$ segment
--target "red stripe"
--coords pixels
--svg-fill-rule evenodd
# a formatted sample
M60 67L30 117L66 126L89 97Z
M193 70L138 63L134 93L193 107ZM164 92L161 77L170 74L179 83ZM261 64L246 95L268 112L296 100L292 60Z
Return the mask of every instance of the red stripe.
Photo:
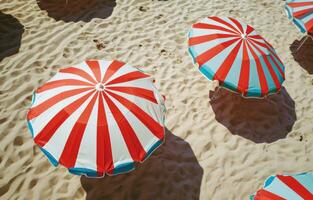
M255 200L285 200L285 199L275 194L270 192L263 189L262 189L258 191L254 199Z
M104 83L117 71L123 66L125 65L125 63L115 60L109 65L109 66L102 80L102 83Z
M229 23L225 21L221 18L219 17L214 16L212 17L208 17L208 18L218 22L225 25L230 28L235 32L238 34L240 34L238 30L232 25Z
M73 127L67 140L62 153L59 159L59 162L68 168L74 167L77 159L77 157L80 147L81 142L89 119L96 100L98 95L95 93L93 97L90 101L87 106L78 119Z
M188 42L189 44L189 46L191 46L199 44L206 42L207 42L220 38L236 37L240 37L238 35L232 34L214 34L210 35L206 35L194 37L190 38Z
M43 146L48 142L55 132L63 123L68 117L80 107L83 102L87 100L94 91L92 91L87 94L81 97L67 106L65 107L55 115L39 133L34 139L35 143L42 147Z
M122 133L123 137L128 149L131 156L134 161L141 161L144 157L146 153L140 142L133 129L123 114L107 95L108 94L104 93L104 97L106 102L110 109L116 121L121 133Z
M238 87L246 96L248 89L249 85L250 67L250 61L247 49L246 39L243 44L243 55L240 74L238 85Z
M62 69L58 72L65 73L74 74L79 76L95 84L96 84L96 81L86 72L80 69L74 67L70 67L68 68Z
M292 2L287 4L289 5L287 6L293 7L291 8L306 6L313 5L313 2Z
M63 80L59 80L47 82L47 83L40 87L36 90L36 93L40 93L48 90L53 89L64 86L93 86L93 84L86 82L74 79L61 79Z
M135 80L149 77L150 76L138 71L133 71L135 72L131 72L118 77L112 80L105 84L108 85L120 83L131 81Z
M237 32L230 30L220 26L210 24L200 23L196 23L195 25L194 23L192 27L194 28L203 29L211 29L223 31L235 34L239 34Z
M211 59L226 48L234 43L240 39L238 38L237 38L221 43L205 52L200 55L196 58L196 60L200 67L205 63Z
M98 111L97 128L97 148L96 146L97 152L97 171L101 173L104 172L108 172L114 169L113 162L111 146L111 142L107 121L106 113L104 108L103 93L102 91L101 93L99 93Z
M241 23L237 20L233 18L229 18L232 22L236 24L236 25L240 30L241 33L244 33L243 27L242 27Z
M290 188L296 193L304 199L306 200L310 200L313 199L313 194L309 191L294 178L290 176L287 176L277 175L277 178L280 180Z
M313 18L311 19L306 23L305 22L305 26L308 32L312 30L313 26Z
M218 69L214 75L214 80L218 80L222 82L223 83L226 78L228 73L236 58L238 54L238 52L242 43L242 41L241 41L236 44L236 45L225 59L221 66Z
M120 92L129 94L143 98L156 104L158 103L156 99L155 100L154 92L150 90L145 89L136 87L119 87L109 86L111 87L107 87L107 89L118 91Z
M264 38L262 36L258 35L250 35L249 38L252 39L250 38L256 39L260 39L264 40Z
M255 62L256 62L257 70L259 78L260 85L261 87L261 96L264 96L268 91L268 87L265 75L264 76L264 72L258 56L256 54L253 49L250 45L251 44L247 43L249 49L253 57Z
M294 12L293 15L295 18L301 18L302 16L307 14L313 11L313 8L309 8L307 9L301 10L297 12Z
M83 88L79 89L76 89L63 92L60 93L52 97L38 105L30 109L30 110L27 114L27 119L30 120L38 116L48 109L49 108L54 105L60 101L70 97L87 91L93 89L91 88Z
M130 111L147 127L156 137L160 139L160 140L164 138L164 128L149 115L138 106L132 102L121 96L117 94L107 91L109 95L113 97L117 100L123 105Z
M246 34L247 35L251 34L250 33L254 31L254 28L249 25L247 25Z
M257 50L262 56L262 57L265 62L266 66L268 69L270 73L275 85L278 91L281 87L281 86L277 76L271 64L268 59L267 55L258 47L253 43L251 43Z
M100 66L98 61L86 61L87 64L92 71L94 75L96 78L97 82L100 82L101 80L101 73Z

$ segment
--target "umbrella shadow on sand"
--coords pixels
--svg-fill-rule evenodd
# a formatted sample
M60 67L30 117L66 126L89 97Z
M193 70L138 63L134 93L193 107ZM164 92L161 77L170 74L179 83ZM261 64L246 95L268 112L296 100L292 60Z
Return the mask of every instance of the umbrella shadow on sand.
M108 200L133 199L139 200L154 199L159 199L174 200L178 199L182 200L199 199L200 189L203 173L203 169L199 164L189 144L166 129L166 141L143 163L139 163L134 171L124 174L113 176L106 176L102 178L96 179L87 178L84 176L81 177L81 184L87 194L86 199L89 200L100 200L104 199Z
M15 18L11 15L0 12L0 62L6 57L16 54L19 50L21 44L21 40L24 29L23 25Z
M297 51L296 51L299 46L301 43L303 41L307 38L305 37L304 37L299 41L300 40L296 40L291 44L290 49L295 60L296 61L298 62L300 66L306 70L309 74L313 74L313 39L309 38L305 41L302 47Z
M291 130L296 119L295 107L295 103L289 95L285 88L283 86L279 93L271 95L264 99L248 99L244 98L239 95L221 88L218 90L210 92L210 103L215 114L215 117L217 121L227 127L232 134L241 136L256 143L270 143L286 137Z
M76 22L80 21L89 22L94 18L98 18L103 19L107 18L111 15L116 4L115 0L37 0L38 5L40 9L48 11L48 16L53 18L58 21L61 20L67 22Z

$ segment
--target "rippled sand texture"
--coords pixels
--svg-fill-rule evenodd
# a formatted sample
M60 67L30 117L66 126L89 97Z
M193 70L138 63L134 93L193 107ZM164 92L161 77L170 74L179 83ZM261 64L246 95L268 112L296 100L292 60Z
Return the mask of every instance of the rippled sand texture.
M284 1L262 0L170 0L166 1L148 0L123 0L111 1L89 0L72 0L66 5L65 1L41 0L0 0L0 147L0 199L111 199L217 199L221 200L238 199L247 199L249 195L261 186L266 177L272 174L286 172L301 172L313 169L313 89L312 42L308 41L298 53L292 53L302 36L292 23L288 21L283 9ZM46 81L62 67L78 63L87 59L118 59L145 70L157 80L156 85L167 98L167 118L168 140L144 163L139 165L136 170L126 175L92 180L71 175L62 167L53 167L34 144L26 126L25 116L31 100L32 91ZM276 49L286 67L286 81L280 94L271 97L266 100L245 100L224 90L214 91L214 86L201 75L193 65L187 51L187 33L192 23L208 15L229 16L239 18L255 27Z

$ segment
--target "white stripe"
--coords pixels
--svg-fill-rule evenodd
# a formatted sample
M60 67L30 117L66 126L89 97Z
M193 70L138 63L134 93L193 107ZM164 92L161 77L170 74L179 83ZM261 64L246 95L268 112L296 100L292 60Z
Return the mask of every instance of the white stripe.
M131 72L139 71L137 69L126 64L122 66L119 70L115 71L115 73L105 82L107 83L116 78Z
M88 104L91 100L95 93L95 91L79 108L75 111L60 125L51 138L45 145L43 148L48 151L51 155L53 155L55 159L59 160L60 157L65 147L65 145L70 134L75 124L82 113L86 108Z
M100 60L98 61L99 63L101 74L101 81L102 81L107 70L109 66L112 62L113 61Z
M110 140L112 148L111 147L112 152L112 156L113 162L114 167L120 164L126 163L133 162L133 160L128 150L127 146L125 142L122 134L119 128L117 123L122 123L120 122L116 122L104 98L103 100L106 114L108 125Z
M82 139L81 142L75 165L75 167L80 168L84 168L91 169L96 171L97 169L97 128L98 112L98 108L99 98L97 98L94 105L89 119Z

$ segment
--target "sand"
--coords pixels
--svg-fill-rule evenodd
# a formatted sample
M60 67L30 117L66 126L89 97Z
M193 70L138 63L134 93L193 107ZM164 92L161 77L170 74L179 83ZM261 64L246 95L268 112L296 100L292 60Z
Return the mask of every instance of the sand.
M115 1L85 0L69 1L67 6L64 1L44 0L0 0L0 179L0 199L170 199L198 199L239 200L246 199L262 186L264 179L273 173L313 171L313 55L313 42L308 40L299 52L292 53L303 36L287 18L283 9L284 1L262 0L171 0L167 1L147 0L119 0ZM136 170L124 175L93 180L69 174L65 168L52 166L33 142L26 125L26 113L30 104L32 91L47 80L61 68L78 63L87 59L119 59L144 70L156 79L156 86L166 97L167 114L166 116L167 140L145 163L138 165ZM265 100L246 100L225 90L214 91L214 85L203 77L193 65L187 50L187 34L191 24L208 15L229 16L240 19L251 25L273 45L286 67L286 79L280 94L274 95Z

